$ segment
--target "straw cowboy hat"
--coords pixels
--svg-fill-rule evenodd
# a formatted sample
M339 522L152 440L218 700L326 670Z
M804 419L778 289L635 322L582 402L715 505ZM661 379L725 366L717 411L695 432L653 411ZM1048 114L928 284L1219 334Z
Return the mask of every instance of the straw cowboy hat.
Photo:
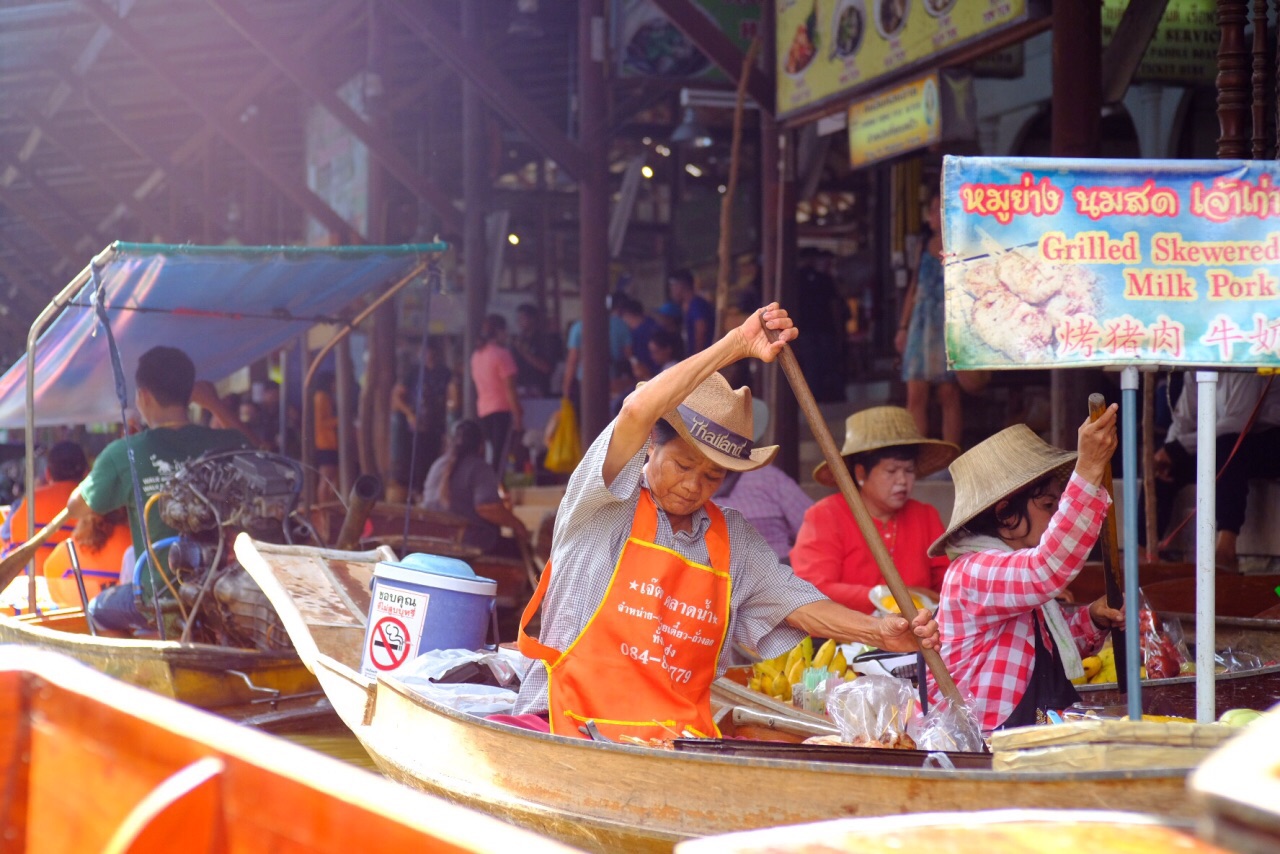
M841 454L845 458L862 453L898 446L917 446L916 474L922 477L943 469L960 454L960 448L951 443L926 438L918 432L913 418L905 408L892 406L882 406L865 409L846 418L846 435ZM813 476L816 481L826 486L835 486L835 480L825 461L814 469Z
M745 387L734 390L720 373L713 373L689 394L677 409L662 416L681 437L711 461L731 471L749 471L768 465L776 455L779 446L756 447L751 390Z
M955 487L955 498L949 528L929 547L928 554L934 557L941 556L950 537L980 514L1003 499L1051 473L1057 473L1062 477L1068 477L1077 457L1077 453L1065 451L1048 444L1023 423L1007 428L978 444L951 463L950 470Z

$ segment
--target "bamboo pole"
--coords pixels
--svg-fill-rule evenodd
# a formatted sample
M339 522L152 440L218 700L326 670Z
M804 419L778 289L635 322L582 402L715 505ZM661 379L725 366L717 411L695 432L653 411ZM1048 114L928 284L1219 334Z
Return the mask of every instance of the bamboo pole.
M918 615L911 594L897 570L855 486L791 348L784 345L778 357L778 361L798 401L840 491L854 516L855 521L900 609L901 614L910 622ZM942 694L956 708L963 708L965 703L939 652L925 647L913 636ZM770 341L777 341L778 333L761 322Z

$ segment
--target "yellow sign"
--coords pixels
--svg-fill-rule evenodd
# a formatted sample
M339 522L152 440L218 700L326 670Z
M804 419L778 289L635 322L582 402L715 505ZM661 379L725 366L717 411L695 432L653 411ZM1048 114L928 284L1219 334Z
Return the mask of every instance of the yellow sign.
M848 121L851 165L855 168L935 143L941 139L941 117L937 73L897 86L871 98L854 103L848 110Z
M1027 11L1027 0L777 0L777 107L779 115L786 116L862 86L875 79L925 60L937 60L940 55L978 36L1022 19Z
M1190 84L1211 84L1217 73L1217 56L1220 34L1216 21L1216 0L1169 0L1166 10L1153 37L1148 45L1135 75L1136 81ZM1104 0L1102 12L1102 33L1104 46L1109 43L1127 6L1129 0Z

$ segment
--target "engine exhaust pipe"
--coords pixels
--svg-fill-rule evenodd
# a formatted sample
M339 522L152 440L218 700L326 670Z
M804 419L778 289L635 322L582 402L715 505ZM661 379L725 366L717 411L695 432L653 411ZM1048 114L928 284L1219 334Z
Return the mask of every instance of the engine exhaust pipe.
M347 511L336 541L334 547L340 550L354 550L358 544L366 522L382 491L381 479L371 474L362 474L354 481L347 503Z

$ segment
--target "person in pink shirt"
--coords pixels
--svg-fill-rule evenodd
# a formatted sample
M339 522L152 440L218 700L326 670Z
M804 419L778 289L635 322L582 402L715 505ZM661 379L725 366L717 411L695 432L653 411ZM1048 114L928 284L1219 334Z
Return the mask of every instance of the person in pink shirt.
M910 498L916 479L943 469L960 454L960 448L948 442L928 439L919 434L911 414L901 407L881 406L867 409L848 417L842 455L885 546L905 583L917 594L936 602L948 564L946 557L932 558L926 554L930 545L944 530L936 508ZM863 613L874 613L871 588L884 583L880 569L843 496L837 493L818 501L807 511L790 556L794 571L834 601ZM835 480L824 462L814 470L815 481L833 487Z
M515 384L518 368L514 358L507 346L508 329L505 319L495 314L489 314L482 322L479 335L479 344L472 354L470 363L472 378L476 388L476 403L477 417L486 441L491 449L491 462L496 472L501 476L505 461L509 435L522 431L522 409Z

